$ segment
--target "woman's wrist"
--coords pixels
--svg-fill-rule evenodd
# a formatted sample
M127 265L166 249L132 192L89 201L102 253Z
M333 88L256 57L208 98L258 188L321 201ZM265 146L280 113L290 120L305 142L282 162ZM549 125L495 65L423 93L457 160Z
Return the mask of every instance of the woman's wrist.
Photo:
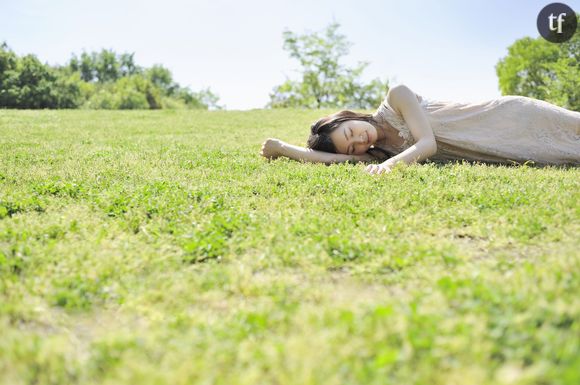
M395 162L389 159L387 160L383 162L382 161L382 165L389 167L392 167L393 166Z
M396 163L403 161L400 159L395 159L391 158L383 162L382 165L390 168L394 167Z

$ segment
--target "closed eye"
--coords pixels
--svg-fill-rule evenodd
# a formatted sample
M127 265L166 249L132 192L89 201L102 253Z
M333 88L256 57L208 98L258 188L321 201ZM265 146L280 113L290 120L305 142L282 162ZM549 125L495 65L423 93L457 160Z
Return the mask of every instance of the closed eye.
M349 128L350 132L350 136L351 138L353 137L353 133L352 128ZM353 151L349 152L352 154L354 151L354 146L350 146L350 149Z

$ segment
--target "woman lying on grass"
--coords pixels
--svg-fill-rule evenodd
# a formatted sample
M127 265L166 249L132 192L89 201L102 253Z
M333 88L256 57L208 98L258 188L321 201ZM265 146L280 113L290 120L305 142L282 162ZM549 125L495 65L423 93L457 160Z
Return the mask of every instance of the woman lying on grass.
M277 139L268 138L263 144L260 154L270 160L282 156L301 161L318 162L327 164L345 162L366 162L378 160L383 163L368 165L365 170L373 175L388 172L399 161L409 164L426 160L437 160L441 161L458 160L478 161L490 163L509 164L530 161L537 164L580 164L580 112L571 111L544 101L522 96L505 96L477 103L463 103L425 99L416 94L403 84L390 89L384 101L374 114L362 114L344 110L318 120L312 125L306 148L292 145Z

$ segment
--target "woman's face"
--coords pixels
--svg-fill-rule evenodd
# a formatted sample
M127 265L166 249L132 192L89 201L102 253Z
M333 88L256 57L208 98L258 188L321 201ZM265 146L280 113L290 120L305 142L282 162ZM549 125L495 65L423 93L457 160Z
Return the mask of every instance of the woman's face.
M341 123L330 135L338 153L352 155L362 155L376 142L378 135L374 126L366 121L354 120L349 120Z

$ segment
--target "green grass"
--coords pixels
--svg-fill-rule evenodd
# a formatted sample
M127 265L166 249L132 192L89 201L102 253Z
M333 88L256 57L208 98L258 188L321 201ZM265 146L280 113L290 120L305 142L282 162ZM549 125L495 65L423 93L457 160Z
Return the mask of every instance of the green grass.
M327 111L294 111L204 112L0 111L0 384L430 384L580 384L580 255L580 169L515 167L468 164L427 164L402 167L379 177L365 174L363 165L313 165L281 159L269 163L258 155L262 141L271 136L304 146L310 123Z

